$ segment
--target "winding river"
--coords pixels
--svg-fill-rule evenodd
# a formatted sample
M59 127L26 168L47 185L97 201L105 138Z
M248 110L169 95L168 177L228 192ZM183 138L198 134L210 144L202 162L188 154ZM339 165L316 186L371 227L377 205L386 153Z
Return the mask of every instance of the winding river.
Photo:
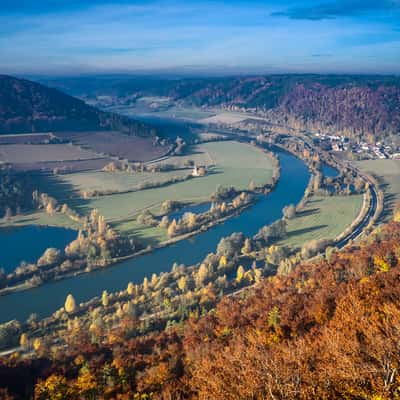
M180 241L173 245L158 249L152 252L123 262L103 270L77 276L41 286L36 288L11 294L0 298L0 323L12 319L25 320L30 314L35 313L40 317L50 316L54 311L63 306L66 297L70 292L78 302L86 301L95 296L99 296L105 290L112 292L126 288L128 282L142 282L144 277L152 274L170 270L174 262L181 263L188 265L200 262L209 252L214 252L220 239L234 232L242 232L248 236L252 236L263 226L280 218L282 214L282 209L285 205L298 203L301 199L309 179L309 173L305 163L288 153L277 150L281 165L281 176L274 191L266 196L262 196L257 203L240 214L216 226L189 239Z

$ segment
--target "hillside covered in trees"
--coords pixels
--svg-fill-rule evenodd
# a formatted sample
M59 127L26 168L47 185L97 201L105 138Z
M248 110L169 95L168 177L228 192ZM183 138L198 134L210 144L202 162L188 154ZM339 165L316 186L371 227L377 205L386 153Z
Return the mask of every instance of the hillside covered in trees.
M4 75L0 75L0 133L18 133L62 131L109 130L114 130L139 136L149 136L155 133L153 129L139 122L134 121L116 114L104 112L88 105L78 99L65 94L56 89L50 88L34 82Z
M12 356L0 362L0 387L4 388L1 398L70 399L252 399L385 399L400 399L400 358L398 348L400 337L400 223L393 222L378 229L360 244L339 252L331 252L324 257L301 265L289 274L267 278L251 289L233 297L224 297L215 309L200 315L194 311L188 321L169 326L164 330L137 336L135 328L140 322L130 315L118 326L107 329L99 323L93 331L82 330L71 320L72 329L67 332L68 346L62 349L46 348L33 344L39 357L22 359Z
M138 78L126 76L116 77L79 78L61 79L49 81L49 85L54 85L81 96L96 96L102 94L133 99L145 95L166 96L181 104L203 107L221 107L233 110L254 111L267 117L274 123L285 124L303 129L319 129L342 133L348 136L357 137L373 141L389 136L398 145L400 128L400 78L387 76L313 75L268 75L262 76L190 79L174 79Z

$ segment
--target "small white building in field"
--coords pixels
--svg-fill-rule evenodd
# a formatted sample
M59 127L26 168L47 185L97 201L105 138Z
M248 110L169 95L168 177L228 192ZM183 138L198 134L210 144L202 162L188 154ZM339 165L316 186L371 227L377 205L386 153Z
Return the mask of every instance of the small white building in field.
M199 175L199 170L195 164L192 172L192 176L194 177L198 177Z
M205 167L200 167L200 168L195 165L192 172L192 176L195 177L200 177L205 175L206 171Z

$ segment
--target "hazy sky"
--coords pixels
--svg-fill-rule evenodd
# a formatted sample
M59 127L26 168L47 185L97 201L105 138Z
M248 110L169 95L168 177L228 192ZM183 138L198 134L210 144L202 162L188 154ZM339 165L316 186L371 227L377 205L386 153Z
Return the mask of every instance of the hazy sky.
M55 0L0 0L0 73L38 73L125 72L148 69L155 70L183 68L196 70L288 72L329 72L400 73L400 0L320 0L298 1L294 0L234 1L159 1Z

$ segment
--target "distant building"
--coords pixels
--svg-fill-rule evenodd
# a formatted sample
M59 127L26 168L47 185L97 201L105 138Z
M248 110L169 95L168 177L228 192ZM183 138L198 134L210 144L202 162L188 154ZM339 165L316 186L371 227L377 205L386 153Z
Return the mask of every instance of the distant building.
M198 177L199 175L199 170L195 164L192 172L192 176L194 177Z
M192 172L192 176L195 177L200 177L205 175L206 174L206 170L205 167L198 167L195 165Z

